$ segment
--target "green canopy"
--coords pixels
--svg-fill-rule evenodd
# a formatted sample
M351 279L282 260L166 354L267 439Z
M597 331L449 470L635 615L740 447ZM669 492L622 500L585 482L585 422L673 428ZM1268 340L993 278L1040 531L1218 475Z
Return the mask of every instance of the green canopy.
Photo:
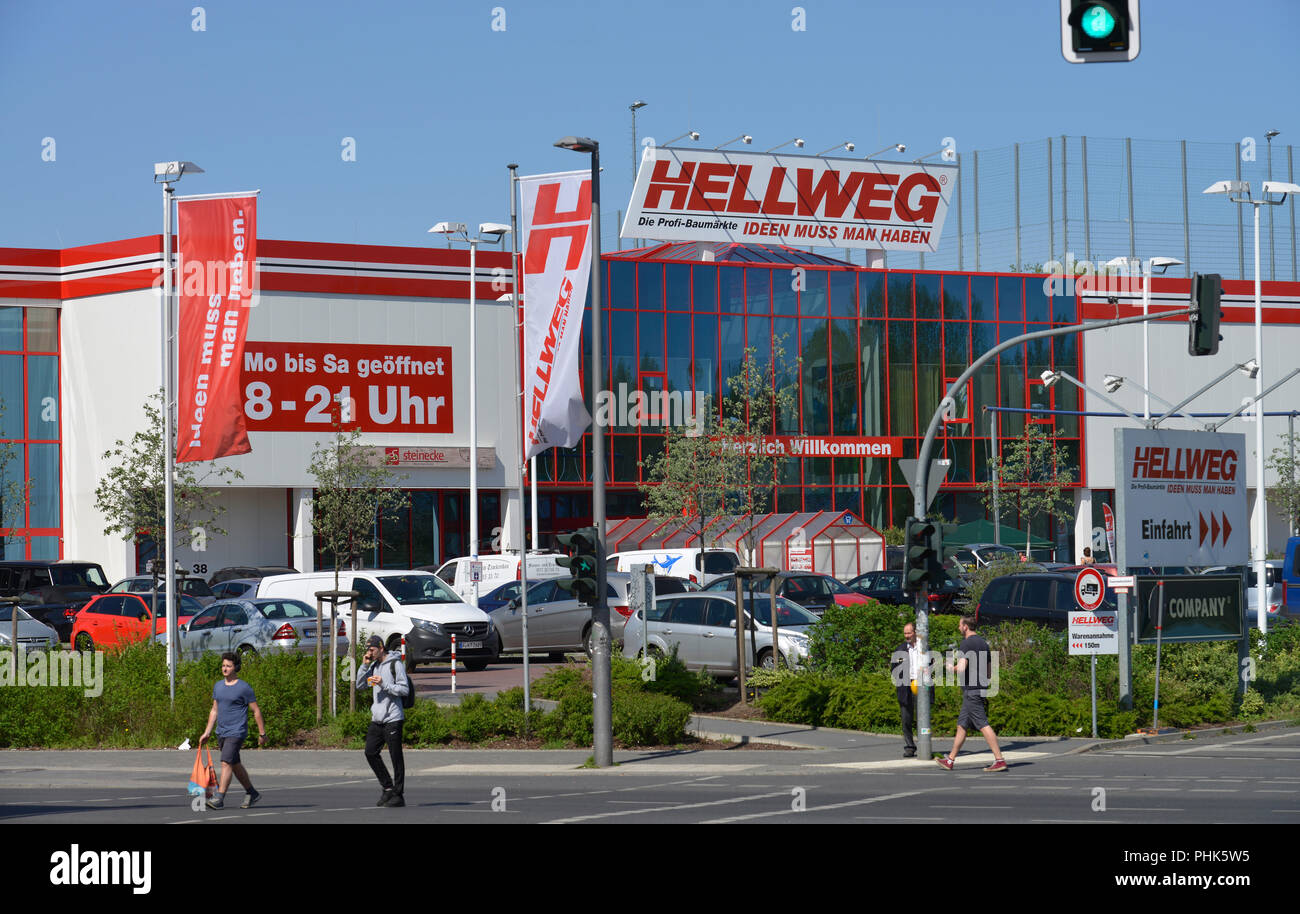
M979 520L959 525L953 533L944 537L944 547L967 545L971 543L994 543L994 524L988 520ZM1026 537L1025 531L1001 524L1000 529L1000 543L1019 550L1024 548ZM1044 549L1052 547L1053 543L1040 537L1030 536L1031 548Z

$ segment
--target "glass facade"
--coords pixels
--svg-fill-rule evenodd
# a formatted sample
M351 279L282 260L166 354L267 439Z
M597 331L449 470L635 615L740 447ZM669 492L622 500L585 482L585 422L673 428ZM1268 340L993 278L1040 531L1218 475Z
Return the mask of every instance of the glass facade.
M58 336L58 309L43 307L0 307L0 504L0 532L8 534L0 545L0 554L7 559L61 559L61 443ZM26 497L13 497L26 484Z
M902 438L904 457L916 458L929 419L946 389L978 355L1016 334L1077 322L1075 298L1047 300L1040 281L1012 275L867 270L789 250L793 263L775 264L738 247L743 263L657 260L640 251L606 255L605 363L609 390L696 390L716 399L750 348L763 360L775 358L778 383L795 385L795 409L778 421L777 434ZM1015 347L984 368L959 392L957 414L941 428L934 455L954 461L936 506L947 517L965 521L985 517L975 486L988 477L991 414L983 406L1080 408L1075 387L1045 387L1037 377L1044 369L1060 367L1079 374L1079 349L1073 336ZM789 460L778 478L776 511L849 510L877 528L902 525L914 502L896 460L820 457ZM639 461L664 441L660 427L617 425L608 430L608 516L640 515ZM579 448L551 450L538 458L539 483L549 492L584 492L591 436ZM995 429L1000 443L1022 433L1028 420L1060 433L1071 454L1083 454L1078 418L1001 412ZM565 517L573 527L586 522L589 516ZM1049 521L1041 521L1033 532L1046 535Z

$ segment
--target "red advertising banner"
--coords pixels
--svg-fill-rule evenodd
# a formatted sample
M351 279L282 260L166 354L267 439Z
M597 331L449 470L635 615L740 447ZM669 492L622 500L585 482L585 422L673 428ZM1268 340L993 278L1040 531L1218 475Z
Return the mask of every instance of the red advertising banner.
M243 355L241 384L243 417L251 431L319 431L330 428L338 411L344 428L366 431L451 434L454 430L452 348L448 346L400 346L380 344L346 344L249 342Z
M177 432L177 462L206 460L250 452L239 385L241 365L253 291L253 272L256 255L256 197L232 197L178 202L179 306Z

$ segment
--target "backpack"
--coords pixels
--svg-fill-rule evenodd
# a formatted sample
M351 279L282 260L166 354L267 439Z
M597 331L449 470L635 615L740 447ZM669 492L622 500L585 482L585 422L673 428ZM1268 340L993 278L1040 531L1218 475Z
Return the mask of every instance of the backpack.
M392 661L395 664L393 673L395 681L403 677L407 680L408 688L407 694L401 698L401 705L404 710L408 710L414 707L416 689L414 684L405 668L402 658L399 657ZM401 677L397 676L400 670Z

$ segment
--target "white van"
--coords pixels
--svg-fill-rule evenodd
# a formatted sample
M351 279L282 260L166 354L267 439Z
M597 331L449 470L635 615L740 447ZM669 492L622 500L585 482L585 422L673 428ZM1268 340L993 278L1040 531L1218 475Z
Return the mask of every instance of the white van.
M479 596L483 596L506 582L520 580L520 554L483 555L478 559L482 566L482 574L478 589ZM473 560L468 555L447 561L435 573L454 590L464 600L470 600L474 585L470 578L469 563ZM557 564L557 560L565 556L554 553L533 553L528 554L527 571L530 584L546 579L569 576L569 569Z
M724 548L703 549L696 547L630 551L611 554L606 559L607 569L627 572L644 565L654 564L656 574L687 579L701 585L705 585L721 577L731 574L741 563L741 558L734 549Z
M414 670L419 663L450 659L452 634L457 638L457 658L471 671L481 670L496 659L499 640L488 615L465 602L433 574L420 571L347 570L338 574L338 590L356 590L360 595L357 601L357 634L351 630L351 606L342 603L339 608L351 645L363 644L372 634L381 636L388 651L399 650L405 636L407 669ZM260 580L256 597L289 597L316 606L316 592L335 590L335 572L319 572L268 576Z

